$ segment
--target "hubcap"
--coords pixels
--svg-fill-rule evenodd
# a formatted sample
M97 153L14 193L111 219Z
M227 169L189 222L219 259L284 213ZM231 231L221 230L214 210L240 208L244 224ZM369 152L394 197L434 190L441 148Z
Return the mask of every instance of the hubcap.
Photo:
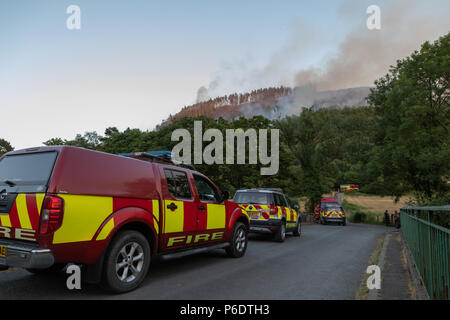
M246 238L245 233L243 229L239 229L239 230L236 237L236 241L235 245L237 250L240 252L245 248Z
M123 246L119 252L117 256L116 263L116 274L119 279L123 282L133 282L142 270L144 262L144 256L143 249L139 243L135 242L130 242Z

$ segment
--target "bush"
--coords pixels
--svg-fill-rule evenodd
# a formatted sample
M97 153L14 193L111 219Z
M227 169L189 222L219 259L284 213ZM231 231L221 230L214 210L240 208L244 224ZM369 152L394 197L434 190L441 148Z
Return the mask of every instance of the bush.
M360 211L358 211L351 215L350 220L351 222L356 223L363 223L365 222L367 217L365 213Z

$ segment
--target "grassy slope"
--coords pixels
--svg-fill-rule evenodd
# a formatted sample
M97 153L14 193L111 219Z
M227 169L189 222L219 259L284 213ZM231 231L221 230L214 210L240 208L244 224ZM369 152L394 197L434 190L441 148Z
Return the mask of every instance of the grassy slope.
M343 207L352 222L356 214L360 213L365 215L364 223L382 224L384 216L383 215L385 210L388 210L390 214L393 214L395 210L399 211L399 209L405 205L408 198L403 196L397 204L392 197L383 197L355 192L350 193L345 193L343 199Z

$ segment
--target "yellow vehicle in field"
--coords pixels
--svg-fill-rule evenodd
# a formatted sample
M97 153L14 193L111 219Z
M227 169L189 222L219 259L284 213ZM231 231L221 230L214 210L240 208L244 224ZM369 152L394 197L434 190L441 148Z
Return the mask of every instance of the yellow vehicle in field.
M340 185L340 192L357 191L359 191L359 186L354 184L346 184L344 185Z

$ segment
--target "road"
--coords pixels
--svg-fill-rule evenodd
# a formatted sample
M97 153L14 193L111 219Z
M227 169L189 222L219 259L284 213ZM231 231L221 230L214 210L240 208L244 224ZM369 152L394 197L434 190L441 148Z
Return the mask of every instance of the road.
M22 269L11 270L0 272L0 299L185 299L329 299L354 299L371 254L375 248L378 238L387 230L385 227L353 224L347 226L327 225L304 225L301 238L289 236L284 243L275 243L265 235L251 235L246 255L240 259L228 258L223 250L219 250L169 261L153 260L149 273L142 286L135 291L120 295L109 295L96 285L83 284L81 290L70 291L66 287L66 274L50 275L34 275Z

